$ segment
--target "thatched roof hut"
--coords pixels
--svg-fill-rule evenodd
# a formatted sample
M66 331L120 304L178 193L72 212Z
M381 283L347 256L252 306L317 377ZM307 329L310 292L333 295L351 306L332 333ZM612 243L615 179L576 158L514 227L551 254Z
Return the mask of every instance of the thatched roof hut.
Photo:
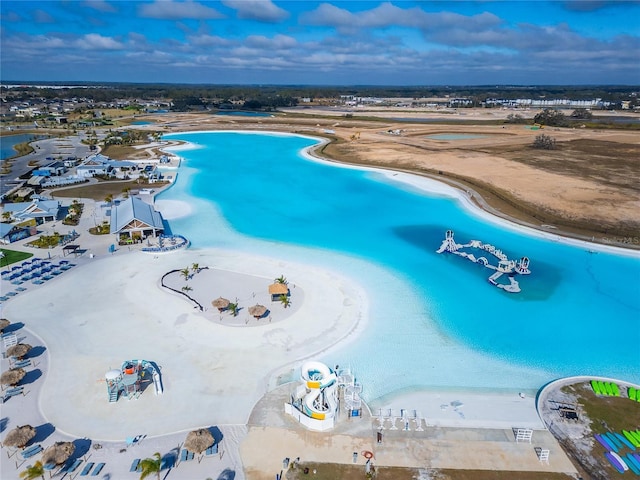
M248 310L249 314L255 317L256 318L260 318L265 315L267 311L266 307L262 305L256 304L256 305L249 307Z
M21 358L25 356L32 348L32 346L28 344L19 343L8 348L6 352L8 357L12 357Z
M14 368L3 372L0 376L0 383L4 385L10 385L15 386L25 377L26 373L25 369L19 368Z
M289 289L287 284L277 282L272 284L268 287L272 300L276 300L282 295L289 295Z
M6 446L22 448L36 435L36 429L30 425L23 425L15 428L9 432L2 443Z
M5 328L9 326L11 322L8 319L4 318L0 318L0 332L2 332Z
M59 465L67 461L76 449L72 442L56 442L55 444L50 446L43 452L41 461L44 465L48 465L52 464Z
M224 310L229 306L230 302L227 298L219 297L211 302L213 307L217 308L221 313Z
M197 429L199 430L192 431L188 434L183 447L192 452L200 454L201 453L214 444L214 439L212 433L207 429Z

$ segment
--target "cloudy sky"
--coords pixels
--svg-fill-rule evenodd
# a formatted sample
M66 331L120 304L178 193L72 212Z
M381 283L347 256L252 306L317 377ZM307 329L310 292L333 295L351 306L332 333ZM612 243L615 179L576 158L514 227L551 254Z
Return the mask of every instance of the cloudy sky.
M2 81L98 81L241 84L385 85L565 84L640 84L640 2L632 1L389 1L385 2L236 0L208 1L187 0L133 1L102 0L4 1L0 2L1 24L0 77Z

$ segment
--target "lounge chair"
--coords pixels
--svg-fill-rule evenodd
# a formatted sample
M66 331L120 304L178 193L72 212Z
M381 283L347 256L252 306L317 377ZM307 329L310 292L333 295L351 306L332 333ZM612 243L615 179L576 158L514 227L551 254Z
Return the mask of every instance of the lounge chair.
M83 461L82 459L76 459L73 463L68 463L61 468L58 473L71 473L75 471Z
M93 467L94 466L94 462L90 462L89 464L88 462L80 473L80 476L87 476Z
M38 454L39 453L43 450L43 448L40 444L36 444L29 447L21 452L21 454L22 458L26 460L27 459Z
M207 448L204 455L208 456L211 455L219 453L218 452L218 444L216 443Z
M138 458L136 459L134 459L132 463L130 468L130 472L135 472L139 470L139 465L141 460Z
M104 468L105 464L106 463L99 463L95 468L91 474L91 476L95 476L99 475L102 469Z
M23 385L18 387L10 388L4 392L3 401L3 403L7 401L10 398L21 394L24 395L24 389Z
M72 473L79 467L83 460L79 458L80 459L77 459L69 466L67 471L68 473Z

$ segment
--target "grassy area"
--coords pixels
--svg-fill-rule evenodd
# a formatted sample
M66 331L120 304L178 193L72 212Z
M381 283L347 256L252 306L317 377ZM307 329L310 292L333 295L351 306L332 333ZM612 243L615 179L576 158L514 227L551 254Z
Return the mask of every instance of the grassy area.
M153 184L139 184L135 181L119 181L115 182L101 182L94 184L62 189L53 193L53 197L78 198L89 198L98 201L103 201L109 196L115 198L123 194L124 190L135 190L145 188L151 188L157 190L167 185L169 182L157 182Z
M24 252L7 249L0 249L0 252L4 255L0 259L0 267L2 267L23 261L33 256L33 254Z
M592 434L610 432L615 433L623 430L633 430L640 427L640 403L633 401L626 397L626 392L622 392L622 397L604 397L595 395L587 382L564 386L561 391L572 396L575 402L591 421L589 427ZM565 451L580 471L585 472L585 477L597 479L608 479L612 480L628 478L628 475L617 473L609 463L604 456L605 450L595 439L590 449L585 452L585 445L581 438L574 438L570 435L561 438L555 429L551 429Z
M377 480L415 480L421 478L433 480L511 480L515 479L522 480L574 480L573 476L560 473L538 472L528 472L469 470L435 469L425 469L394 467L376 467L375 473L371 478ZM364 480L368 478L363 465L300 463L297 468L289 469L283 477L287 480ZM307 468L309 473L304 473Z

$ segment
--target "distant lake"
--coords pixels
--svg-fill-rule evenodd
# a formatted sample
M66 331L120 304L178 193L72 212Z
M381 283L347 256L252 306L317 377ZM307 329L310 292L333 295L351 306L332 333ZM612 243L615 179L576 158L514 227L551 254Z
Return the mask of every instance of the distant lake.
M36 135L30 133L26 134L20 134L12 135L0 136L0 160L4 160L14 156L18 153L14 148L16 145L27 142L38 140L44 138L48 137L45 135Z

